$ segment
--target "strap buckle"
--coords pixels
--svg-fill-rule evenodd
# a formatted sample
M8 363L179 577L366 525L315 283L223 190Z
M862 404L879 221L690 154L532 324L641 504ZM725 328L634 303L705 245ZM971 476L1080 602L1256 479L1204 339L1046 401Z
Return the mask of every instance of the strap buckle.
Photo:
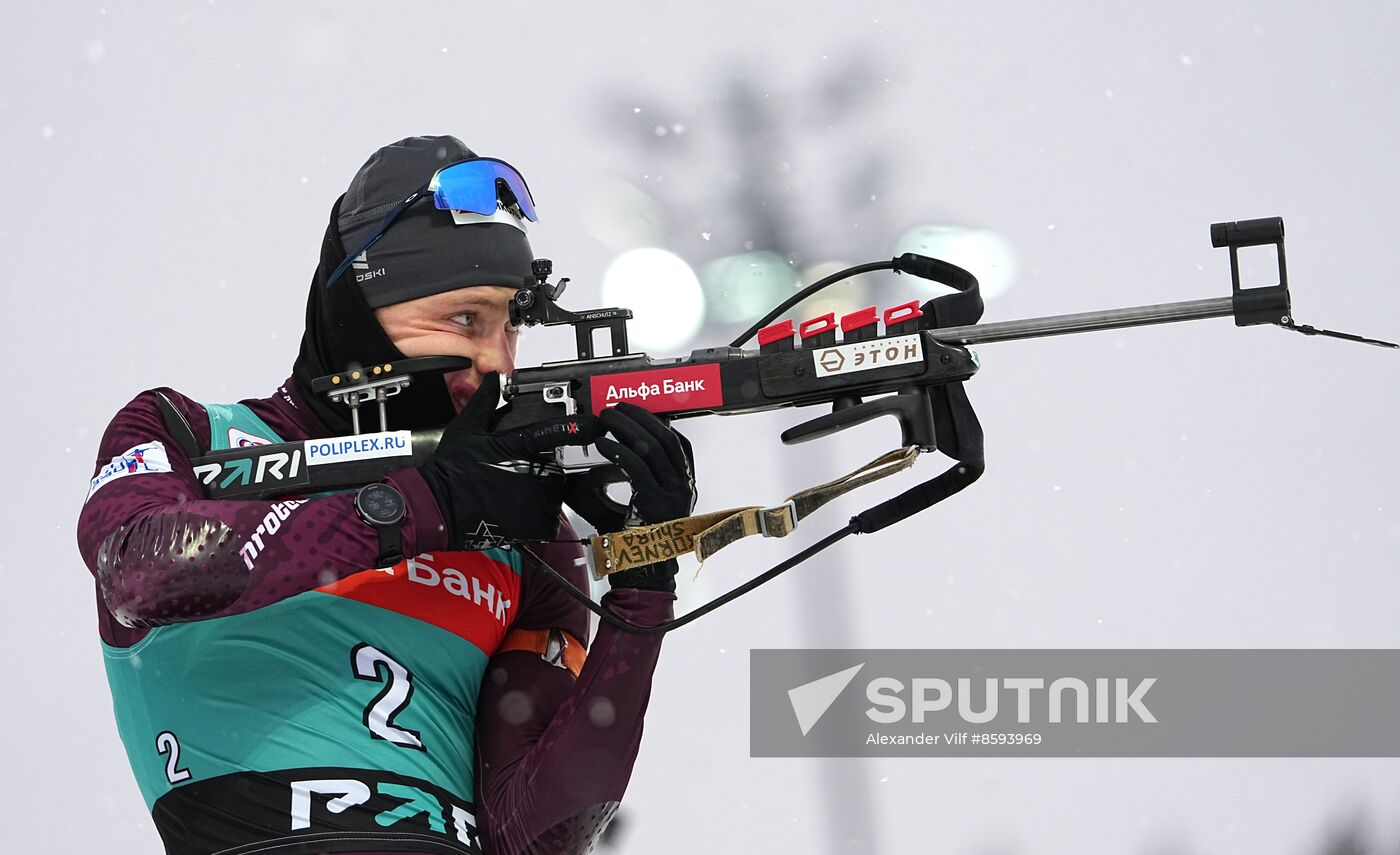
M758 524L759 532L763 537L785 536L796 527L798 520L795 501L790 500L784 503L767 508L760 509L758 513ZM788 512L790 521L787 527L787 531L782 534L770 533L768 523L769 515L785 508Z

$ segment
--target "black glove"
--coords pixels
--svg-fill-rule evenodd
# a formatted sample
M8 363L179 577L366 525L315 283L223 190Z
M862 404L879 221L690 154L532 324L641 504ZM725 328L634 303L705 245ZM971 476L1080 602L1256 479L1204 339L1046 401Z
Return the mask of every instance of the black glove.
M595 442L598 452L624 470L632 486L633 493L627 514L587 520L601 532L618 531L627 526L656 524L691 515L696 503L693 452L688 440L649 411L625 402L604 411L598 421L618 439L599 438ZM675 591L676 559L668 560L611 574L607 577L613 588L636 588Z
M518 430L494 433L488 430L499 398L499 375L491 372L447 428L432 458L418 469L437 502L448 529L448 548L480 550L516 541L551 540L557 535L564 483L563 472L543 455L565 445L588 445L603 432L597 418L590 416L572 416L539 423Z

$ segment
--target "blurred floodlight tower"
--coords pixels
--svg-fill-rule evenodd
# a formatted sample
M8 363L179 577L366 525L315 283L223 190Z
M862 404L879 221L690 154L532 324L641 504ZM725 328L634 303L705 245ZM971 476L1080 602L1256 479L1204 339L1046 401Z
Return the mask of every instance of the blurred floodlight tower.
M895 182L891 152L872 146L868 126L879 117L866 113L889 87L859 60L804 92L785 96L741 76L732 83L718 108L674 109L634 95L614 100L608 115L631 115L636 121L613 126L628 138L627 175L607 178L592 192L587 221L593 235L618 254L603 279L605 301L634 309L633 337L641 347L681 353L703 335L710 345L748 325L800 287L850 265L910 252L941 258L970 270L981 282L984 299L993 300L1014 284L1017 266L1011 241L993 230L956 225L945 201L908 182L931 177L917 170L905 170ZM949 290L926 280L884 273L849 279L795 307L787 316L797 319L938 296ZM911 227L906 210L916 205L925 224Z
M761 86L755 74L737 75L715 108L670 108L632 95L615 101L604 115L636 116L636 123L621 127L631 143L621 183L598 195L594 234L620 254L604 279L608 302L636 309L635 340L676 342L672 350L684 349L677 337L705 335L705 344L721 344L808 283L856 263L894 256L899 232L907 231L899 250L943 254L976 270L990 259L1005 274L996 287L1002 291L1010 280L1009 248L1004 240L988 232L927 225L909 231L909 220L894 212L918 192L892 180L891 153L869 140L901 138L872 130L883 117L871 111L889 89L887 76L873 73L864 56L850 64L823 66L826 75L805 82L802 91L785 93ZM862 781L869 769L852 760L852 765L822 764L820 816L825 818L831 851L857 855L882 851L873 795ZM813 647L850 647L856 635L848 609L850 573L839 552L824 554L823 566L789 589L797 601L803 644ZM870 274L841 283L793 308L786 316L797 320L833 312L840 316L870 304L886 306L945 293L937 284L892 274ZM809 482L817 460L830 464L832 447L796 447L773 457L775 481L794 486ZM932 220L930 204L922 203L921 220ZM653 313L694 316L664 320ZM640 293L650 287L664 297Z

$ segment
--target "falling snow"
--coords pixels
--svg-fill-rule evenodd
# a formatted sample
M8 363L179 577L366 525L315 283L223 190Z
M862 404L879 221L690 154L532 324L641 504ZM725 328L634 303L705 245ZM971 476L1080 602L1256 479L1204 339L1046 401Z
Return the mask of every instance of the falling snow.
M603 728L611 726L616 721L616 708L608 698L598 697L590 700L588 712L590 722L597 727Z

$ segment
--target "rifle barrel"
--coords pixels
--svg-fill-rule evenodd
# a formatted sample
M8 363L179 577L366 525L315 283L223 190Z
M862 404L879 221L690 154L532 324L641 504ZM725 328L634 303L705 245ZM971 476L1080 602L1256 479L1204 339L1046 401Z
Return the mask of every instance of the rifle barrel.
M1097 311L937 329L926 331L939 341L959 345L969 345L1183 321L1234 315L1234 302L1231 296L1201 300L1176 302L1111 310Z

